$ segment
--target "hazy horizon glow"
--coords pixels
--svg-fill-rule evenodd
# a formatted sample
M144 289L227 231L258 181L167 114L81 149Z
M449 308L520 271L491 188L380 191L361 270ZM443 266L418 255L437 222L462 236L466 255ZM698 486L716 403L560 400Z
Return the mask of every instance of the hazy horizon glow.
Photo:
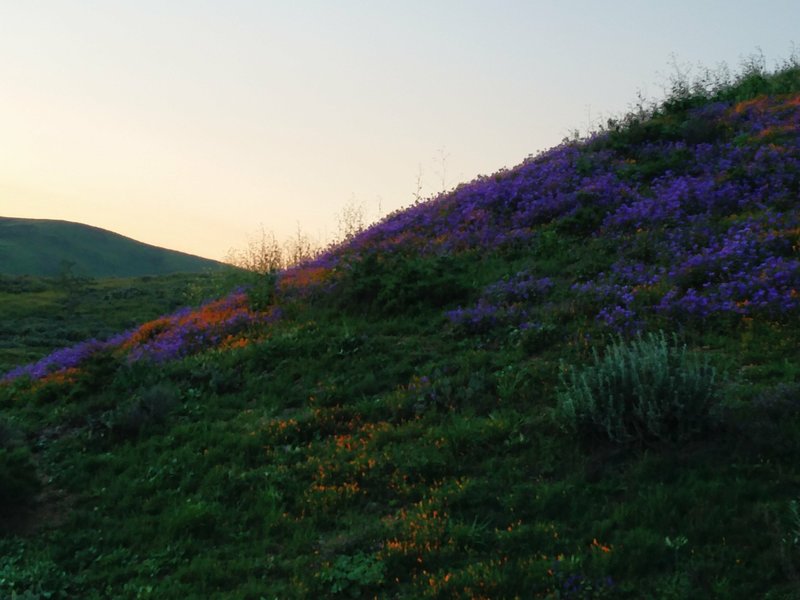
M364 204L369 220L412 203L420 167L424 197L520 162L527 156L556 145L574 129L584 130L626 110L639 92L660 98L673 53L681 64L714 67L724 61L735 71L741 60L761 48L769 65L792 54L800 4L794 1L645 3L630 1L495 1L386 2L248 1L178 3L117 1L96 5L50 0L0 6L0 136L0 216L63 219L105 228L144 242L220 260L231 247L241 247L260 225L288 238L298 227L322 243L336 235L336 213L349 202Z

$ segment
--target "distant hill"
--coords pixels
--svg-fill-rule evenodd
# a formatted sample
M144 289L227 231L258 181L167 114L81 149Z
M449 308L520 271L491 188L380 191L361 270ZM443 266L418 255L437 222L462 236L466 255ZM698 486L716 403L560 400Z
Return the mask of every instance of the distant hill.
M93 277L125 277L200 272L225 268L223 263L180 252L149 245L104 229L67 221L0 217L0 274L11 275L55 276L61 273L67 260L74 274Z

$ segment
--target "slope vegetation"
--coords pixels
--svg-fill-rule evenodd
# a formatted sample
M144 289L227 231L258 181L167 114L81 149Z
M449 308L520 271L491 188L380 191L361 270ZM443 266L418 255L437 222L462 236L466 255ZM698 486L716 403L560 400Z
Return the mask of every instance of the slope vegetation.
M668 101L646 114L631 115L586 140L572 142L395 214L306 264L264 278L249 288L151 321L113 339L80 343L5 374L1 387L3 514L12 515L0 540L0 590L52 597L119 598L795 598L800 578L800 69L795 63L774 74L748 69L737 81L712 89L678 88Z
M23 276L0 276L0 374L20 364L35 361L66 345L76 343L93 337L104 339L119 332L133 328L145 321L187 305L198 304L211 294L220 294L237 286L241 281L240 273L233 271L216 271L205 273L182 273L152 277L90 279L73 275L54 278Z
M25 275L55 277L63 273L65 263L71 266L75 274L87 277L129 277L178 273L194 273L225 268L219 262L180 252L148 245L106 230L77 223L62 221L0 217L0 273L4 275Z

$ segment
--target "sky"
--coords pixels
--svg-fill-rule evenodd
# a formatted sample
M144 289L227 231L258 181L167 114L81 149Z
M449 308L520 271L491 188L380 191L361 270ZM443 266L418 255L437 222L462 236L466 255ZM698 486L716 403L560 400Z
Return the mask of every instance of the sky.
M576 130L584 132L630 108L639 94L658 100L676 69L688 73L725 64L735 71L745 59L761 52L769 68L797 52L800 3L795 0L674 0L670 2L643 0L403 0L193 0L3 0L0 4L0 216L61 219L102 227L144 242L216 259L244 246L262 227L284 240L300 230L321 245L337 237L337 218L346 207L361 207L368 222L463 182L512 166L561 142Z

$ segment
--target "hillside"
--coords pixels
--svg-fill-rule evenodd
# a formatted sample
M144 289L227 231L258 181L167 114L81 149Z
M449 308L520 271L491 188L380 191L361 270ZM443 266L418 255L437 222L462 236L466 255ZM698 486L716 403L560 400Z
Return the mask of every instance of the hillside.
M194 273L225 268L222 263L180 252L148 245L109 231L87 225L65 221L0 217L0 275L26 275L52 277L61 276L65 264L70 264L74 274L86 277L130 277L179 273Z
M105 340L88 340L7 372L0 383L0 505L0 592L42 597L121 598L797 598L800 574L800 65L790 63L774 74L751 69L719 87L678 86L663 104L622 118L586 139L572 141L392 215L317 258L192 309L182 309Z
M202 273L181 273L152 277L87 279L73 276L52 278L24 276L0 276L0 373L4 373L17 365L38 360L67 344L76 343L91 338L104 339L121 331L130 329L145 321L188 305L196 305L213 293L220 294L237 286L242 278L236 271L213 271Z

